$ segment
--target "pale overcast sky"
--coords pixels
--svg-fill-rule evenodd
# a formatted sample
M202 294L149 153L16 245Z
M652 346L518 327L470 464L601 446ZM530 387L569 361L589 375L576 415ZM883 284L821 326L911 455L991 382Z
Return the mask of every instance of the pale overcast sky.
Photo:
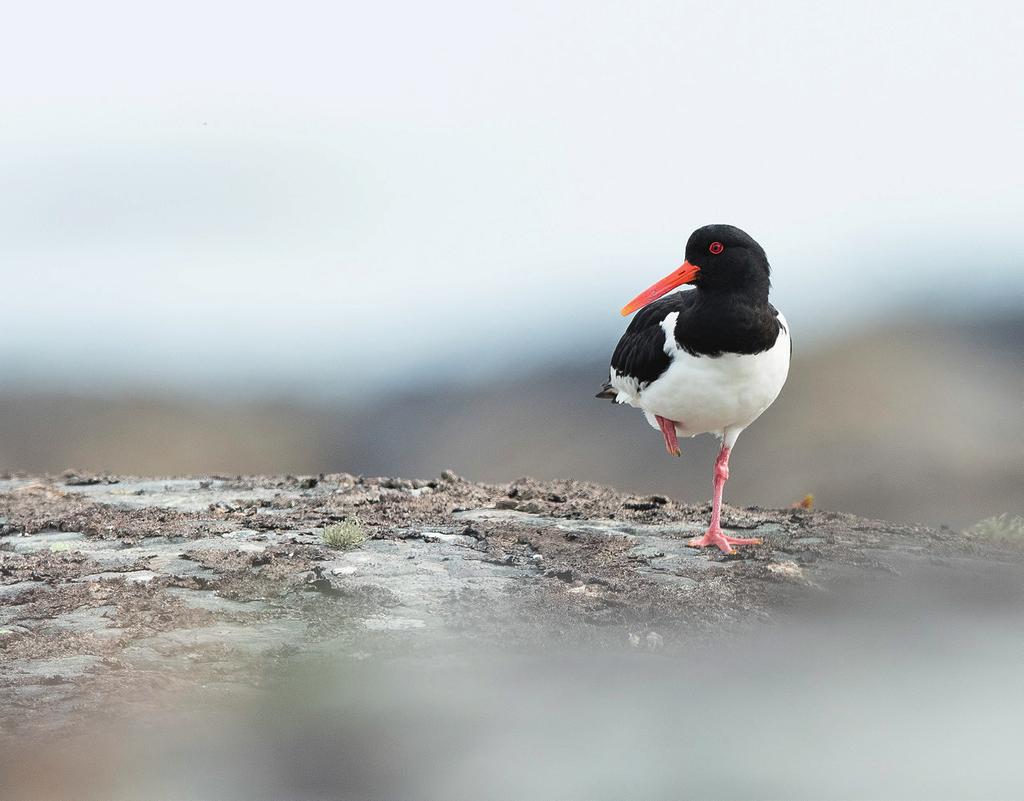
M61 384L135 380L188 387L222 381L281 391L364 390L440 370L474 375L611 349L624 323L617 311L627 299L677 265L690 230L709 221L737 223L763 242L775 269L775 299L790 319L798 341L907 305L924 311L989 300L1017 309L1024 294L1024 159L1024 17L1017 3L710 2L144 3L23 2L7 9L0 37L0 273L5 298L0 368Z

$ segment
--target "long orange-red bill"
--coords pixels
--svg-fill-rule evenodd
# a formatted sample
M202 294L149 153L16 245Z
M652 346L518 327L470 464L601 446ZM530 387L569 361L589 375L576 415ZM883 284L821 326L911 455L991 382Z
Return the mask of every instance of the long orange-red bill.
M626 316L661 297L670 291L682 285L692 282L699 272L700 268L685 261L680 267L638 295L620 310L622 315Z

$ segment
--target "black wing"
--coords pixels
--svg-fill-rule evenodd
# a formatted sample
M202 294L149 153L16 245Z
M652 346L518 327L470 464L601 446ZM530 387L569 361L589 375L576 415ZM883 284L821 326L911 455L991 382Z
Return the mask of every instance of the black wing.
M670 295L646 306L637 312L618 344L612 356L611 365L618 373L635 378L642 386L653 382L669 367L670 359L665 350L665 333L661 325L666 316L677 310L683 317L693 304L696 292L682 292Z

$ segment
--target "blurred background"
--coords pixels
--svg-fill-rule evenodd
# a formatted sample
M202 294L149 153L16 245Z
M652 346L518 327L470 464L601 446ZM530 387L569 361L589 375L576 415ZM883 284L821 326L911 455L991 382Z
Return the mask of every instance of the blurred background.
M1024 511L1024 429L1022 415L1024 136L1024 18L1014 3L611 2L507 3L131 3L20 3L0 30L0 265L4 302L0 354L0 470L58 471L67 468L155 474L343 471L428 477L447 467L476 480L571 476L695 502L708 498L714 442L686 441L682 461L669 458L638 412L594 400L621 329L620 305L678 264L689 232L710 221L739 224L763 244L773 265L773 300L790 320L796 346L789 383L777 404L738 442L727 501L782 506L813 492L820 506L893 519L962 526L993 514Z

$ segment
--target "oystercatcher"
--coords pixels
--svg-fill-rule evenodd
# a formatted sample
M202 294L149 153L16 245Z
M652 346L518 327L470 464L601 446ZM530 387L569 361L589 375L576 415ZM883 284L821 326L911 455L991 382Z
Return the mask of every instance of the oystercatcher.
M693 547L717 546L722 552L735 553L734 545L759 544L759 539L730 537L721 530L720 521L723 487L729 476L728 459L739 435L773 403L787 380L792 343L786 318L769 303L770 267L763 248L745 232L731 225L708 225L694 231L688 241L682 266L638 295L620 311L624 317L639 309L617 346L611 359L610 380L596 396L642 409L648 422L662 433L669 454L680 456L678 437L714 433L723 442L714 467L712 514L707 533L688 542ZM695 289L662 296L688 283Z

